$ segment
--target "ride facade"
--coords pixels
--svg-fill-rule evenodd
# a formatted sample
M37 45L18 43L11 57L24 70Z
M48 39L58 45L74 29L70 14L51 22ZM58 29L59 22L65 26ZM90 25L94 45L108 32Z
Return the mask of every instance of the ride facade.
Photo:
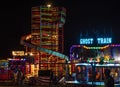
M26 50L26 57L33 57L35 61L29 64L28 65L32 67L32 68L31 72L28 73L33 75L31 76L38 76L39 74L39 70L51 70L55 73L53 74L57 76L64 73L63 72L65 71L64 66L65 68L65 62L68 61L68 57L66 55L62 54L64 50L64 35L63 37L64 30L63 26L64 26L66 14L66 9L62 7L56 7L38 6L34 6L36 7L32 7L31 12L31 34L24 36L21 39L21 44L25 46Z
M110 37L102 37L104 38L97 36L93 38L80 38L80 44L78 45L72 45L70 49L70 59L71 63L69 65L69 71L70 71L73 78L73 81L71 82L67 82L70 83L79 84L83 84L90 85L98 87L104 87L105 74L104 73L105 69L110 69L111 71L110 75L114 78L115 82L115 87L119 87L120 85L120 80L119 76L120 72L119 73L120 67L120 61L119 56L120 48L120 44L112 44L112 38Z

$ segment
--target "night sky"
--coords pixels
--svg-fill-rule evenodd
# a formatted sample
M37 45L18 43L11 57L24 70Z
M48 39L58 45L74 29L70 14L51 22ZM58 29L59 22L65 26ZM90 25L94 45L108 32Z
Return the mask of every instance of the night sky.
M118 2L115 0L51 0L53 6L58 6L65 7L67 11L66 22L64 26L64 33L65 49L64 54L68 55L69 57L69 48L74 44L79 44L80 33L83 32L93 32L97 31L101 33L98 34L108 34L112 32L113 42L114 43L120 43L120 35L119 37L120 31L120 7L119 2ZM21 44L20 46L20 40L21 36L28 34L31 32L31 24L30 26L31 20L31 7L33 6L37 6L45 4L46 1L51 1L49 0L18 0L20 1L16 0L14 1L10 0L8 1L4 1L0 4L2 5L0 9L0 26L1 24L0 38L1 41L0 46L0 58L12 57L11 56L11 51L14 50L24 50L24 48Z

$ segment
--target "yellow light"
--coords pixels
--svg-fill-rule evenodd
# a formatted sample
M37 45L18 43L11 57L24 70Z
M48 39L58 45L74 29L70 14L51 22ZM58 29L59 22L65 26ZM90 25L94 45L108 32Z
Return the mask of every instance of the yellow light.
M50 8L51 6L51 4L47 4L47 7Z
M24 56L24 51L12 51L12 55L15 56Z
M33 53L30 53L30 56L33 56Z

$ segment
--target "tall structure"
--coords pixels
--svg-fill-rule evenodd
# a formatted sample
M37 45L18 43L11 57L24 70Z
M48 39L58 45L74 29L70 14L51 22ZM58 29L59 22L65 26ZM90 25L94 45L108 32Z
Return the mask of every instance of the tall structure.
M44 48L45 48L55 51L63 52L63 51L64 45L63 47L64 42L62 41L64 41L63 30L63 26L65 22L65 18L66 14L65 15L66 11L65 8L52 7L40 6L42 7L37 6L39 7L32 7L32 21L31 23L32 27L31 32L32 36L31 43L35 45L40 46Z
M33 45L40 46L42 48L46 48L46 49L58 52L63 53L64 49L64 43L63 26L65 22L66 13L66 9L62 7L55 7L39 6L35 6L37 7L32 7L31 15L32 13L31 22L31 42ZM35 55L36 55L36 59L34 59L39 61L39 68L43 70L44 69L55 69L54 70L56 73L58 69L62 64L56 65L58 64L54 65L53 66L53 68L51 67L52 65L49 63L58 63L65 62L65 60L59 59L60 58L55 56L44 52L38 51L37 50L33 48L34 49L30 49L34 56Z

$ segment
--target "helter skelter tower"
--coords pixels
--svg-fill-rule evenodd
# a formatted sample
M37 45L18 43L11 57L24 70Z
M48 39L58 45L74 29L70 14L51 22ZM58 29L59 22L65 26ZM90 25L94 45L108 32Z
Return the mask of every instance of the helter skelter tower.
M64 43L63 26L65 22L66 13L66 9L62 7L55 7L39 6L34 6L36 7L32 7L32 13L31 11L32 16L31 21L31 33L32 37L31 39L31 43L37 46L41 46L39 47L44 48L54 51L56 51L62 53L63 53L64 49ZM57 57L53 55L48 54L44 52L39 52L39 64L40 62L39 68L43 70L44 69L53 69L51 70L57 71L60 66L62 65L56 63L58 63L61 63L65 61L66 60L60 59ZM38 51L34 49L31 49L32 53L34 54L38 54ZM55 63L57 64L51 64L51 63Z

